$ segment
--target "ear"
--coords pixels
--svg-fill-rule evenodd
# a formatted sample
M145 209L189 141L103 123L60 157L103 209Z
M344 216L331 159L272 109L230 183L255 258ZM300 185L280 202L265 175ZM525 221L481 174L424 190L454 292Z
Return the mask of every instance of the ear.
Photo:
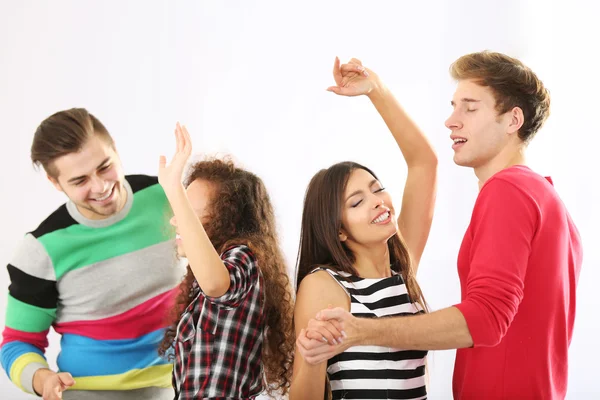
M64 191L56 178L53 177L48 174L47 173L47 177L50 182L55 186L55 188L61 192L65 192Z
M510 134L514 134L518 132L521 128L524 122L524 115L522 109L519 107L514 107L509 113L509 117L510 119L507 132Z
M340 230L340 232L338 234L339 239L341 242L345 242L348 238L346 234L342 231L344 230Z

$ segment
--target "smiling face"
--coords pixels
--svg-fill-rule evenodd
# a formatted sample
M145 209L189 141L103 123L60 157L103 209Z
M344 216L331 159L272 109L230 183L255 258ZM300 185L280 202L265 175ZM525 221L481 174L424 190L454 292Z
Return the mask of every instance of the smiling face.
M470 80L460 80L452 101L453 111L445 123L446 127L452 131L450 136L453 141L454 161L457 165L475 168L483 167L497 157L509 143L511 139L511 112L499 115L496 109L496 101L490 88L481 86Z
M112 145L98 135L92 134L79 151L59 157L53 161L53 168L56 172L56 177L48 175L49 180L73 202L84 217L95 220L105 219L119 212L125 205L127 198L127 194L123 186L124 176L120 158Z
M395 212L392 203L391 197L378 180L366 170L358 168L351 172L343 195L342 212L342 227L339 238L351 249L357 245L361 246L384 243L397 232L397 224Z

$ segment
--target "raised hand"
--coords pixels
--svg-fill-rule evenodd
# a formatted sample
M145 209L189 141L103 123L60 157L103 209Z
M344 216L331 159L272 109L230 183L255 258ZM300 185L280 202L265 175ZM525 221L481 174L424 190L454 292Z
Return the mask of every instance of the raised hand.
M333 75L337 86L332 86L326 89L339 95L352 96L367 95L379 86L379 81L377 75L367 68L363 67L360 60L353 58L346 64L340 65L340 61L337 56L334 63Z
M169 165L167 167L165 156L160 155L159 164L159 171L158 176L159 182L165 191L167 198L174 194L183 187L182 181L184 168L191 154L192 148L191 138L185 126L181 126L178 122L175 129L176 145L176 151Z

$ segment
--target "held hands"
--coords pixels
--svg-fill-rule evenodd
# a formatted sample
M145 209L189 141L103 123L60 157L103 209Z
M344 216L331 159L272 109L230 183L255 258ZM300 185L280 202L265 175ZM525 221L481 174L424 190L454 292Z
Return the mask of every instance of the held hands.
M171 161L170 165L166 166L166 160L165 156L160 156L159 163L159 168L158 179L160 184L163 188L168 198L171 198L183 189L182 179L185 166L191 154L192 148L191 138L185 126L182 127L178 122L175 129L176 145L176 151Z
M350 96L368 95L380 87L379 79L376 74L363 66L360 60L353 58L346 64L340 65L340 61L337 56L334 63L333 75L335 80L336 86L330 86L327 90L339 95Z
M337 308L329 308L318 313L315 318L310 320L306 329L302 329L296 341L297 348L306 362L313 365L319 364L343 352L349 348L358 344L360 340L358 337L359 329L359 319L353 316L347 311L339 307Z

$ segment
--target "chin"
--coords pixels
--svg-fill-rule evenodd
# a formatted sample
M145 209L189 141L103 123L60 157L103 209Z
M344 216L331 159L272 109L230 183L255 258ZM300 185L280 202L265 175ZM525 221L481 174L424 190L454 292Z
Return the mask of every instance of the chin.
M471 163L469 161L460 159L456 155L453 160L456 165L463 167L472 167Z

